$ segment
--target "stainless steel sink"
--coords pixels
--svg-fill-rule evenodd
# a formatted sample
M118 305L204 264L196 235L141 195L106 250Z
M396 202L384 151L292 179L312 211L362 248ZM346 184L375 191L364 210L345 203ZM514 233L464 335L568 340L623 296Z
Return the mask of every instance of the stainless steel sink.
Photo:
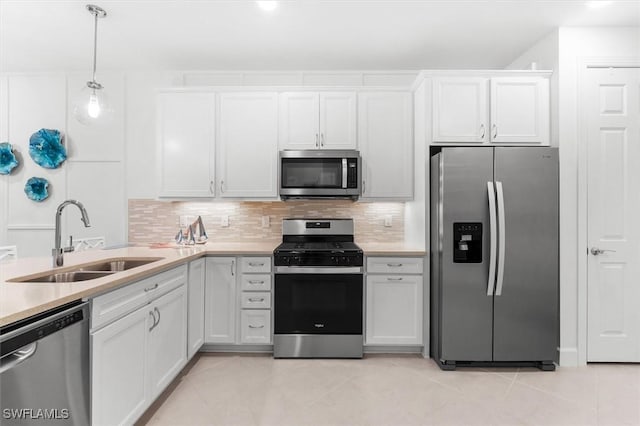
M163 258L119 258L117 259L110 259L102 262L90 264L83 266L78 270L85 271L101 271L118 272L127 270L154 262Z
M69 272L55 273L33 278L29 278L26 280L19 279L10 280L16 282L39 282L60 283L64 283L84 281L100 278L112 274L112 272L83 271L82 271L73 271Z
M113 258L100 261L82 264L57 270L52 270L40 273L16 278L8 280L10 282L17 282L24 283L33 282L56 283L63 283L85 281L104 277L113 274L149 264L164 259L161 257L124 257L122 258Z

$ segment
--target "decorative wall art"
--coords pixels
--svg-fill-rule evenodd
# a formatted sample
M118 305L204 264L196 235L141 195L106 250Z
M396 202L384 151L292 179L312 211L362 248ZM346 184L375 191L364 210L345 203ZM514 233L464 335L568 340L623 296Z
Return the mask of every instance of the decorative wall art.
M46 178L36 177L32 177L25 183L24 191L28 198L35 201L40 202L46 199L49 195L48 190L49 183Z
M50 169L54 169L58 167L66 160L67 156L66 150L62 143L62 138L61 134L58 130L50 129L40 129L31 136L29 142L29 153L31 157L36 163L44 168Z
M13 152L12 145L7 142L2 142L4 143L0 143L0 174L5 175L10 174L15 167L19 164L17 159Z

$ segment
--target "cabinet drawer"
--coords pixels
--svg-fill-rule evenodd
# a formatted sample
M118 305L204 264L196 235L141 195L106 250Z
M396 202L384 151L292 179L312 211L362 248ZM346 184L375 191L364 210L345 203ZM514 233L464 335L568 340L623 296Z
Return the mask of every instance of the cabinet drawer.
M401 274L423 274L423 258L391 257L369 257L367 260L367 273Z
M243 274L241 277L241 289L244 291L269 291L271 288L271 274Z
M241 257L241 273L260 273L271 272L271 257Z
M271 343L271 310L243 310L241 313L241 343L258 344L267 344Z
M126 314L185 283L187 279L187 266L183 265L173 269L144 279L114 290L110 292L92 299L91 306L91 328L96 329Z
M242 309L270 309L271 305L271 293L267 292L244 292L241 296L241 305Z

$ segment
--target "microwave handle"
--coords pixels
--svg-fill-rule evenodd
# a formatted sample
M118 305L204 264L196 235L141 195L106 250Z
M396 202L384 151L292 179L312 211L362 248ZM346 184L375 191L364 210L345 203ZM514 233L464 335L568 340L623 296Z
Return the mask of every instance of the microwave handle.
M347 171L348 169L347 164L347 160L346 158L342 158L342 188L347 188Z

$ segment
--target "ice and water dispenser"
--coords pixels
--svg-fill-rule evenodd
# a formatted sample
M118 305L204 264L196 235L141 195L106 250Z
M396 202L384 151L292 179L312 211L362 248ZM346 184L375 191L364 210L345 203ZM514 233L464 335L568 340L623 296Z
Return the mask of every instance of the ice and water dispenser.
M482 263L482 223L470 222L456 222L453 224L454 250L453 257L454 263Z

